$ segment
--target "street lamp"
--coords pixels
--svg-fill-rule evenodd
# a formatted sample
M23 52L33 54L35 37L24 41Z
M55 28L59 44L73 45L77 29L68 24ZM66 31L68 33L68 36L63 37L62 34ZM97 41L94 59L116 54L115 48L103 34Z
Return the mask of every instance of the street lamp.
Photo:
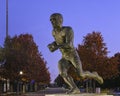
M19 94L19 93L20 87L19 89L20 85L19 87L19 82L21 78L21 75L23 75L23 71L19 71L18 81L17 88L17 94Z
M19 74L22 75L23 75L23 71L20 71Z

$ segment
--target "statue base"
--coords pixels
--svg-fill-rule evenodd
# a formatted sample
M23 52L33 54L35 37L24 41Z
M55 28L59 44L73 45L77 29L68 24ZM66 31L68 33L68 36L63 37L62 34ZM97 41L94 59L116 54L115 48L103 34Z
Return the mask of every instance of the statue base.
M102 94L90 93L81 93L79 94L45 94L45 96L112 96L114 95L109 95L102 93L104 94L100 93Z

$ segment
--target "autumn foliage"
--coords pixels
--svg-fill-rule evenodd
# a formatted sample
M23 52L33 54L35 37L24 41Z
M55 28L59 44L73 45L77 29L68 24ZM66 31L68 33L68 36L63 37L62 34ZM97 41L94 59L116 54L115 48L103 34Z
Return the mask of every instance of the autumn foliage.
M79 55L83 65L83 69L86 70L88 70L92 72L93 71L97 71L104 79L106 78L110 78L119 74L118 67L118 65L117 58L113 57L109 57L107 56L108 54L107 48L105 43L103 42L103 38L100 32L93 32L91 33L90 33L85 36L81 45L78 45L77 52L78 50Z
M27 81L35 80L36 82L49 83L50 81L50 74L46 65L47 64L43 57L42 58L42 54L38 51L38 47L35 43L33 39L32 35L26 34L22 34L18 36L14 36L13 38L8 37L6 38L4 46L6 59L5 69L6 69L4 73L7 79L8 78L12 80L15 80L20 78ZM21 77L19 73L21 71L22 71L23 71L23 75Z

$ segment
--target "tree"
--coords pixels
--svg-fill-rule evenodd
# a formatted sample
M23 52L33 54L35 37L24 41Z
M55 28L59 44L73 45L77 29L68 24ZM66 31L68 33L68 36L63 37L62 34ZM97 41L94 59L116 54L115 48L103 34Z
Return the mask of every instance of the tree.
M19 80L20 76L22 79L30 80L28 81L33 80L34 80L38 82L39 82L49 83L50 81L50 75L48 69L47 67L46 69L46 64L47 64L42 57L41 53L38 51L38 47L35 43L33 39L32 35L28 34L22 34L18 36L14 36L13 38L9 37L6 38L4 46L5 50L5 54L6 62L5 67L6 71L5 74L6 72L6 77L7 77L12 80L16 80L17 77ZM20 71L23 71L23 76L22 78L19 74Z
M115 54L114 57L118 59L118 64L119 62L118 66L119 73L120 71L120 53L119 52Z
M3 66L5 62L4 57L5 56L4 51L4 47L3 49L0 45L0 77L3 77L4 74L3 73L4 69Z
M110 78L114 76L118 75L119 72L118 71L117 66L118 62L117 64L117 59L112 57L111 58L107 57L107 53L108 53L106 45L103 41L103 38L100 32L93 32L91 33L90 33L85 36L81 45L79 43L77 50L83 65L83 69L86 70L88 70L92 72L93 71L97 71L104 79L106 78Z
M5 54L4 53L4 48L0 46L0 62L4 61Z

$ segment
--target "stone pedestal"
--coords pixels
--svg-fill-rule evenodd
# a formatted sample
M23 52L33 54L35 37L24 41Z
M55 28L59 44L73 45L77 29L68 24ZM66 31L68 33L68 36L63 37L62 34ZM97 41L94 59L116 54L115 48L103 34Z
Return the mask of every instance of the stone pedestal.
M112 96L114 95L101 94L89 93L82 93L80 94L45 94L45 96Z

